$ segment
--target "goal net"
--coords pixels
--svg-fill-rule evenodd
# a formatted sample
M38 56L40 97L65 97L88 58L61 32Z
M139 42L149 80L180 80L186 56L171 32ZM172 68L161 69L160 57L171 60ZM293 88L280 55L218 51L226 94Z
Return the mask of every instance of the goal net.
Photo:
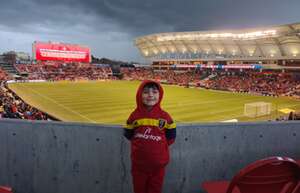
M253 118L271 114L271 103L261 102L256 102L252 103L246 103L244 106L244 115L248 117L252 117Z

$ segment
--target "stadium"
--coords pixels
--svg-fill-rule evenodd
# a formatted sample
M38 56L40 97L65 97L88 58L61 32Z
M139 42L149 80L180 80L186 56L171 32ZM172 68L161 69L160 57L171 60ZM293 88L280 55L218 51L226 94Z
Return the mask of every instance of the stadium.
M183 32L154 34L140 37L135 40L135 44L139 49L143 56L153 61L153 65L185 64L189 65L218 64L224 65L235 64L269 64L265 66L275 64L287 66L291 65L295 66L299 65L300 53L299 37L300 23L295 23L291 24L265 28L259 28L239 30L215 31Z
M162 105L173 114L177 121L182 123L236 121L279 120L298 119L298 112L300 108L300 79L300 23L259 29L252 29L229 31L211 31L167 33L155 34L136 38L135 43L143 56L153 64L149 66L132 66L101 64L91 63L91 50L87 46L53 42L33 42L33 61L27 64L16 59L12 61L12 67L19 80L13 80L9 81L9 87L15 94L35 108L57 120L81 122L88 122L112 124L122 124L130 111L134 106L134 94L139 80L150 79L163 83L168 92L166 103ZM119 98L117 92L129 94ZM85 90L84 94L81 90Z
M153 80L161 83L165 92L163 108L172 115L178 126L178 139L172 151L173 161L166 182L166 192L183 192L188 193L205 192L200 186L207 190L211 184L201 183L209 180L230 179L245 165L266 157L272 157L259 163L269 164L264 171L276 171L271 180L264 183L282 190L293 190L289 193L295 193L300 190L299 163L286 157L299 158L299 131L300 109L300 22L272 27L236 30L159 33L138 37L133 42L150 65L133 65L118 63L100 62L91 56L90 46L60 42L47 42L35 41L32 45L32 60L18 52L4 53L0 58L1 105L0 150L6 159L0 161L0 173L6 174L0 177L0 184L9 184L21 193L84 192L130 192L129 159L129 148L122 136L120 129L136 105L135 100L136 90L142 80ZM256 175L244 178L246 184L256 182ZM284 171L279 165L288 171L283 175L275 173ZM258 176L257 179L269 179L270 176ZM212 185L218 187L225 182ZM246 171L253 169L252 164ZM258 169L257 176L262 173Z

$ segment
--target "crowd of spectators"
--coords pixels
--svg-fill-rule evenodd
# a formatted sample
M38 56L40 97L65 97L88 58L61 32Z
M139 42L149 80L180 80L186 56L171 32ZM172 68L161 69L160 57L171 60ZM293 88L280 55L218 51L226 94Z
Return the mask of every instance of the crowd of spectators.
M214 77L206 81L202 82L201 86L208 88L220 90L226 90L236 92L244 92L248 93L264 95L273 96L290 96L296 98L300 98L300 95L296 95L300 90L299 86L300 84L300 80L297 80L291 73L273 72L265 72L248 71L244 72L221 72L217 73Z
M19 64L15 66L19 73L24 75L27 74L27 79L30 80L48 80L52 81L65 80L96 80L111 79L113 78L111 68L106 66L98 66L91 64L85 64L71 63L67 64L63 63L46 63L44 64L33 64L29 65L25 64Z
M190 85L202 87L209 89L230 91L235 92L241 92L271 96L288 96L300 99L300 79L295 77L292 73L274 72L260 72L251 70L241 71L237 70L227 71L199 71L195 70L189 71L179 71L170 69L166 70L157 70L141 68L136 69L132 68L122 68L123 78L127 80L138 80L149 79L156 80L170 84L185 85ZM210 77L206 75L210 73Z
M3 81L8 79L9 77L9 76L5 71L0 68L0 81Z
M40 120L51 120L51 118L46 114L35 108L31 106L26 103L16 95L16 94L9 90L5 82L4 81L0 81L0 118L10 118L19 119Z
M154 80L171 84L184 86L191 85L195 85L199 84L201 77L201 71L190 71L174 70L170 69L166 70L155 70L148 68L121 68L121 72L123 75L123 79L128 80L142 80L147 79Z

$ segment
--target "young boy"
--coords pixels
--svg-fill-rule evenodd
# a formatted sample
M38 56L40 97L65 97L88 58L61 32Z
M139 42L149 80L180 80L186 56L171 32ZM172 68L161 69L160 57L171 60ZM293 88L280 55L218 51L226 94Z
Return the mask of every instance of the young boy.
M168 146L175 142L176 134L176 125L168 113L161 109L160 103L163 97L163 90L160 84L156 82L147 80L149 81L143 81L139 87L136 96L136 101L137 105L136 109L132 112L127 121L126 127L124 129L124 136L131 141L131 158L133 183L134 193L161 193L162 189L164 176L165 172L165 168L169 161L169 150Z

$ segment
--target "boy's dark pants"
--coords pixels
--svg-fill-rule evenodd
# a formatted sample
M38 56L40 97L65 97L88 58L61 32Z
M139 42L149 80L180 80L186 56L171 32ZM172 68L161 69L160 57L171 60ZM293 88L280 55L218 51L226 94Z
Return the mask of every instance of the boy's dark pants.
M133 183L134 193L162 193L163 182L165 173L165 166L157 168L151 169L139 166L132 165L132 171Z

